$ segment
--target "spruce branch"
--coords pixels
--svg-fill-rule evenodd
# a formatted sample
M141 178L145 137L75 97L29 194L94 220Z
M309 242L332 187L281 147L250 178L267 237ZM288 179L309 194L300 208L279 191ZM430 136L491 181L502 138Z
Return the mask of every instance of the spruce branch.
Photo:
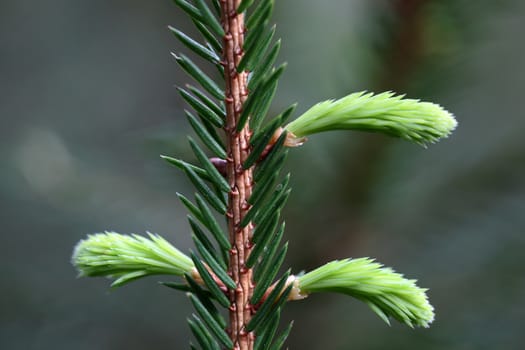
M104 276L116 279L111 286L119 286L135 279L150 275L166 274L183 277L183 283L161 282L167 287L186 292L197 313L187 321L197 342L205 350L218 350L222 346L234 350L281 349L291 329L292 323L278 336L277 332L281 311L286 301L303 299L314 292L338 292L352 296L364 302L388 324L389 316L409 326L428 326L434 318L433 308L428 302L426 291L402 275L367 258L333 261L301 276L291 276L289 270L279 277L289 242L282 243L285 225L280 216L290 194L290 174L283 176L281 172L290 147L300 146L308 135L330 130L347 129L381 132L408 140L424 146L449 135L457 125L453 116L438 105L397 96L391 92L376 94L359 92L340 99L321 102L284 127L295 108L294 104L273 118L267 118L285 64L274 67L281 45L280 38L274 41L275 27L269 24L274 0L173 0L190 18L204 38L204 42L192 38L175 28L168 28L184 46L220 71L218 82L184 54L172 54L178 64L202 89L187 84L177 90L193 111L184 112L198 139L187 137L197 160L196 164L168 156L160 156L188 176L196 191L193 198L176 193L189 213L188 218L196 251L187 256L159 236L148 233L148 237L108 232L90 235L76 245L72 260L81 276ZM228 309L228 322L220 313L218 306ZM226 221L226 230L218 219L217 213Z
M293 284L297 290L295 295L297 299L301 299L312 293L321 292L336 292L352 296L364 302L389 325L389 316L411 327L416 326L428 327L434 318L434 310L428 301L426 290L417 286L415 280L407 279L401 274L395 272L390 268L386 267L368 258L359 258L357 259L347 259L330 262L316 269L296 278Z
M80 276L104 276L117 279L111 285L117 287L139 278L151 275L158 275L162 274L182 276L186 273L192 273L195 269L192 260L160 236L148 232L148 237L136 235L124 235L113 232L107 232L89 235L87 239L82 240L76 245L72 258L72 263L77 267Z
M423 146L429 143L435 143L441 138L447 137L456 128L457 124L454 116L437 104L411 99L405 99L403 95L396 95L392 92L386 92L375 95L373 93L357 92L338 100L329 100L316 104L284 128L298 138L325 131L347 129L380 132L416 143Z

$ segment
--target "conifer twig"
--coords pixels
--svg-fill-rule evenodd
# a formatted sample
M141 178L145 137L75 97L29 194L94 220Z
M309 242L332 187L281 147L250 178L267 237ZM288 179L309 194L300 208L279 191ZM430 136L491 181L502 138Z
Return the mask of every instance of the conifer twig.
M198 163L194 164L177 158L161 157L182 171L195 187L194 201L181 193L176 194L189 212L188 218L196 250L186 255L158 235L138 236L108 232L90 235L76 245L72 259L81 276L104 276L114 279L112 286L117 287L138 279L153 275L168 275L183 279L182 283L171 281L161 282L165 286L187 293L195 311L188 323L195 339L203 350L219 350L222 346L229 350L278 350L282 348L293 324L277 335L280 315L285 302L304 299L312 293L323 292L343 293L364 302L388 324L391 317L409 326L427 327L433 321L434 313L424 288L417 287L416 282L368 258L345 259L329 262L305 274L292 275L290 268L279 277L289 244L282 241L285 227L280 215L291 192L290 175L280 176L289 148L302 145L309 135L332 130L355 130L380 132L425 146L449 135L457 125L453 115L437 104L407 98L393 93L354 93L340 99L320 102L291 122L286 122L296 107L294 103L273 118L267 116L285 64L274 66L281 40L272 41L276 30L269 22L275 0L173 0L189 16L205 40L203 44L174 28L169 28L184 46L219 70L220 78L216 81L184 54L173 54L178 64L202 89L189 85L179 89L181 96L193 110L185 112L198 140L189 136L189 143ZM217 307L227 308L230 313L227 322ZM222 227L215 214L225 218L228 229Z
M252 168L244 169L242 165L248 156L249 152L249 142L251 134L248 123L237 133L239 117L248 95L247 78L247 72L237 72L237 67L243 56L244 32L244 13L237 13L238 0L222 0L221 5L222 25L224 30L223 45L223 61L225 76L225 94L227 146L227 178L230 186L228 214L228 228L231 245L229 271L237 286L235 290L230 290L230 336L234 344L234 349L245 350L253 349L254 339L254 333L245 331L245 327L251 319L252 313L249 302L253 292L252 269L245 266L245 262L250 254L253 226L249 224L242 228L240 224L249 209L248 200L251 196L253 183L252 176Z

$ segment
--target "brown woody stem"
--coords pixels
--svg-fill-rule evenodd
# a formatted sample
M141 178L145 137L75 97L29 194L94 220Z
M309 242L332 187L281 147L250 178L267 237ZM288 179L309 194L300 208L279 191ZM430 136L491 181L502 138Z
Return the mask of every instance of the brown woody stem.
M254 345L255 333L246 331L246 326L251 319L253 310L250 302L253 292L253 270L246 267L245 263L251 251L253 227L251 223L244 227L240 225L249 208L248 200L251 195L253 184L252 169L243 169L243 164L250 152L249 140L251 135L248 122L241 131L237 132L237 124L245 101L248 95L247 78L247 72L237 73L237 67L243 55L244 33L244 14L237 14L236 10L241 0L221 0L221 15L223 29L225 34L223 40L223 62L225 70L225 103L226 109L227 161L226 173L230 188L228 203L228 227L231 246L228 271L237 285L236 289L228 291L231 303L229 314L229 331L235 350L252 350Z

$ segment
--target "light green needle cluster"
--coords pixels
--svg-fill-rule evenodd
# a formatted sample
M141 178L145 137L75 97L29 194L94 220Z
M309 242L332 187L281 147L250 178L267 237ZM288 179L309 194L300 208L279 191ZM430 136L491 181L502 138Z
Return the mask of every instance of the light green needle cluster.
M429 143L433 143L444 137L448 136L456 127L457 123L453 115L437 104L411 99L403 99L404 95L396 95L392 92L386 92L375 95L372 93L358 92L337 100L329 100L321 102L313 106L297 119L287 125L285 129L299 137L330 130L350 129L385 133L389 135L401 138L424 146Z
M181 275L191 272L194 268L194 264L190 258L181 252L160 236L148 233L148 237L137 235L124 235L113 232L106 232L89 235L87 239L81 240L76 246L72 258L72 262L77 268L81 276L104 276L116 279L111 286L120 286L131 281L145 276L162 274Z
M302 276L298 277L296 282L301 294L306 295L315 292L337 292L352 296L364 302L389 325L389 316L411 327L417 326L428 327L434 318L433 308L429 303L424 289L418 287L415 280L406 279L400 274L368 258L361 258L357 259L347 259L328 263Z

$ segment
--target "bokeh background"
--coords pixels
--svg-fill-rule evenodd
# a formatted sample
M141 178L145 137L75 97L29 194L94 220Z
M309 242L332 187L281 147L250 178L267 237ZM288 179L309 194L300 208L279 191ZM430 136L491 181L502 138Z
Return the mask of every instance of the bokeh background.
M388 137L345 132L314 136L303 148L292 151L289 164L294 190L285 214L290 251L287 262L296 271L313 268L335 258L371 256L427 286L438 317L431 328L413 330L394 324L389 328L362 304L340 295L319 295L287 306L284 318L297 320L289 342L290 349L522 349L525 341L525 117L522 106L525 81L525 2L520 0L487 1L447 0L291 0L277 1L274 18L284 45L279 59L289 63L274 104L273 113L292 102L299 101L299 113L318 101L362 90L376 91L391 90L416 98L438 102L455 114L460 126L451 138L425 149ZM124 233L159 232L184 251L191 247L184 209L176 200L175 191L191 194L189 183L177 170L160 161L159 154L177 155L192 160L185 136L190 130L181 111L185 107L173 86L187 81L168 52L183 49L166 28L169 24L193 33L191 24L169 0L142 1L136 0L1 0L0 5L0 252L0 348L8 350L43 349L185 349L190 335L185 320L192 312L185 297L155 283L164 278L150 278L113 291L105 279L78 279L69 261L73 245L88 233L109 229Z

